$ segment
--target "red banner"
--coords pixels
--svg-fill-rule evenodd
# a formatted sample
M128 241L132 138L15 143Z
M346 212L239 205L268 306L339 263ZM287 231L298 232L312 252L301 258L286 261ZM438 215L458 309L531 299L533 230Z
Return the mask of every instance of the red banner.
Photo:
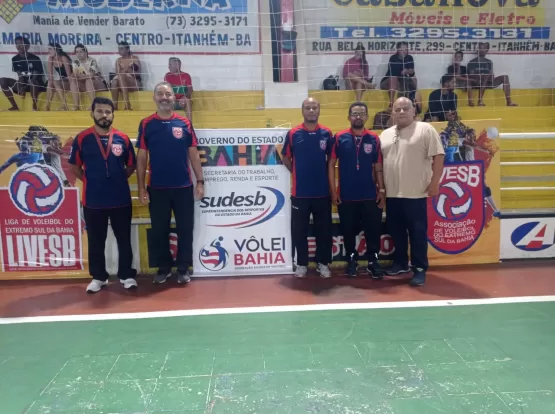
M0 231L2 272L11 272L83 270L79 192L77 188L65 188L60 177L52 167L38 163L24 164L15 171L11 177L8 187L0 188Z

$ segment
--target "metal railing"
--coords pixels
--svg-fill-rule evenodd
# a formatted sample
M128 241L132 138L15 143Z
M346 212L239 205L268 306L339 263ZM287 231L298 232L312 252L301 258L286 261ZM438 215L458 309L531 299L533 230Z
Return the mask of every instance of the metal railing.
M536 133L500 133L500 139L555 139L555 132L538 132ZM555 161L533 161L531 162L500 162L501 166L530 166L551 165L555 165ZM555 187L505 187L500 189L503 191L555 191Z

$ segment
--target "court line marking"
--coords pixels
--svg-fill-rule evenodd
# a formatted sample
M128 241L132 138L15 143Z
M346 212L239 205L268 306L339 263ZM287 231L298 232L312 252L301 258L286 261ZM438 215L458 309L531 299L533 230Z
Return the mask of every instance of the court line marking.
M384 302L325 304L274 306L250 307L202 309L129 313L92 314L78 315L66 315L0 318L0 325L32 323L61 322L99 321L118 320L147 319L197 316L247 314L293 312L316 311L350 310L394 309L463 306L505 304L551 302L555 302L555 295L545 296L503 297L499 298L465 299L418 301Z

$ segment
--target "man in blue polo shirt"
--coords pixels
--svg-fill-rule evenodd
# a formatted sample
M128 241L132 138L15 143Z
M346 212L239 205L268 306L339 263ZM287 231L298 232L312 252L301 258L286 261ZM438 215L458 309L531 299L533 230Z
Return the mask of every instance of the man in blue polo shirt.
M378 262L378 256L380 248L382 212L385 202L385 194L383 176L381 151L379 138L375 133L364 128L365 123L368 118L368 109L365 103L357 102L351 105L349 111L349 118L352 128L339 132L335 135L328 164L328 175L332 201L337 205L343 236L345 249L348 257L347 275L355 278L358 267L358 254L356 248L356 237L361 226L364 231L366 243L366 253L368 261L367 272L375 279L382 279L384 273ZM337 161L339 172L339 192L336 188L336 165Z
M137 172L140 202L144 205L148 204L151 218L152 248L159 269L152 283L164 283L171 274L172 264L169 242L170 225L172 210L175 218L178 241L177 264L177 281L181 284L190 282L189 268L192 264L193 235L194 225L194 198L201 199L204 194L204 182L196 135L191 122L186 118L174 113L175 96L171 85L166 82L160 82L154 88L154 101L157 107L157 112L141 121L136 145L138 149ZM193 184L189 164L193 168L196 179L196 188ZM145 180L148 159L149 163L148 190Z
M332 134L329 128L319 125L320 103L312 98L307 98L302 105L302 111L304 123L292 129L287 133L282 152L284 165L292 172L292 191L291 202L292 238L297 257L295 276L301 278L306 277L308 262L308 234L310 217L312 213L317 247L316 255L317 269L323 278L328 278L332 275L329 267L332 257L332 223L331 206L326 166L331 143Z
M96 97L92 103L92 114L94 126L83 131L73 141L69 162L74 175L83 182L82 201L88 240L89 272L93 278L87 288L87 292L96 293L106 286L109 275L106 270L105 255L105 246L109 221L117 242L119 257L117 275L126 290L137 287L136 270L132 268L133 255L131 241L132 204L128 178L135 170L136 164L134 148L127 135L111 127L114 116L114 104L109 98Z

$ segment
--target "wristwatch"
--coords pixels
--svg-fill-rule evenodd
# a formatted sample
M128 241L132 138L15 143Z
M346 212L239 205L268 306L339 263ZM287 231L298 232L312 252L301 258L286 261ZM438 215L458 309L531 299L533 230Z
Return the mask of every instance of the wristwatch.
M204 185L205 184L204 180L197 180L197 184L201 184Z

